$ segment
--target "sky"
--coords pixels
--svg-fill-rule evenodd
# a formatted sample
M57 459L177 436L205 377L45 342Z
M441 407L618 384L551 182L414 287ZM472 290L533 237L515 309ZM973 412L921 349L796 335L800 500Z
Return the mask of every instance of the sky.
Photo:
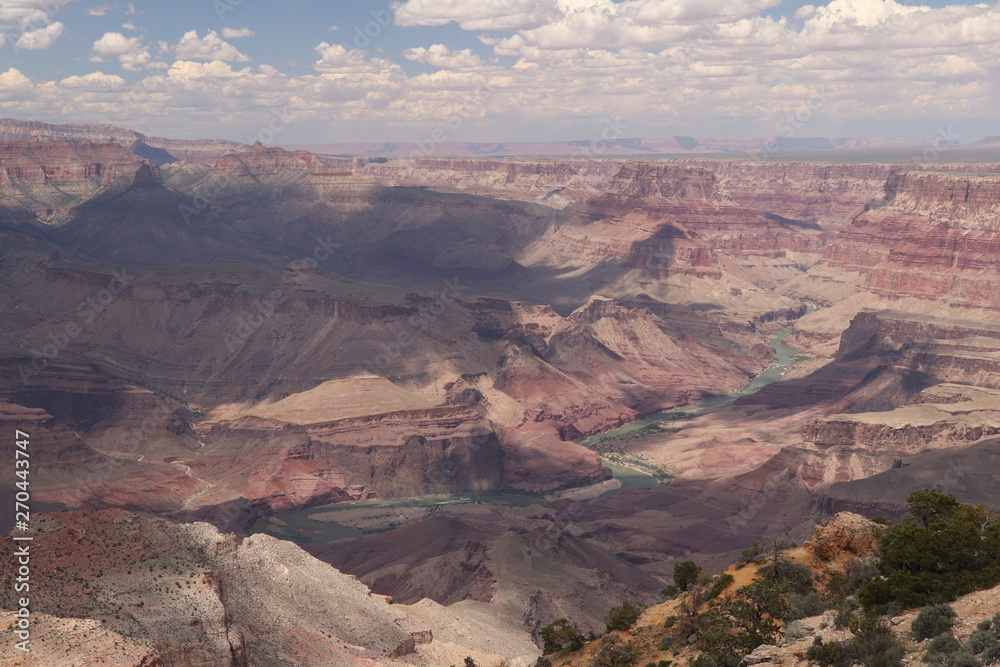
M261 139L267 144L458 141L497 142L672 136L898 137L974 141L1000 132L1000 2L833 0L822 5L795 0L191 0L116 2L84 0L0 0L0 117L63 123L102 123L132 128L150 135L183 138Z

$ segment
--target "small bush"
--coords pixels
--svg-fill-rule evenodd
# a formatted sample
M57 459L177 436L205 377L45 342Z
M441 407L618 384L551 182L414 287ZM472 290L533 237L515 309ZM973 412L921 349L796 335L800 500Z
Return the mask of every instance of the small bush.
M602 647L595 659L595 662L598 667L623 667L634 664L636 653L634 647L629 643L625 643L615 637L605 637L602 643Z
M977 624L977 630L987 631L991 629L991 621L988 619L986 619Z
M850 641L824 642L818 638L806 655L809 659L831 667L849 667L853 665L862 665L866 667L901 667L904 654L902 648L884 620L872 613L866 613L852 618L851 629L854 636Z
M935 653L950 655L957 653L962 650L962 645L952 634L946 633L936 637L928 644L927 649L928 654Z
M674 577L674 584L682 591L687 591L697 583L702 571L698 565L691 561L684 561L679 563L675 564L673 571Z
M790 610L786 620L796 620L819 615L826 611L828 607L824 600L814 591L805 594L795 593L788 593L787 596L790 606Z
M843 608L839 610L834 619L834 627L837 629L846 629L850 624L852 616L852 611L847 608Z
M842 663L843 659L840 642L827 642L825 643L820 640L809 647L806 656L808 660L820 663L822 665L838 665ZM817 640L821 639L817 636Z
M971 634L967 641L967 645L970 651L974 654L981 654L989 647L1000 642L997 635L981 627L980 623L980 627Z
M734 577L728 573L724 573L715 578L707 594L708 599L713 599L717 597L731 585L734 581Z
M536 661L534 667L551 667L552 663L550 659L544 656L540 656Z
M543 654L549 654L564 650L572 651L581 648L584 642L584 637L577 626L565 618L560 618L541 628L538 635L543 640Z
M673 644L673 639L670 635L665 635L660 638L658 645L659 650L668 650Z
M639 602L627 599L619 605L611 609L605 618L607 632L611 632L617 630L628 630L638 619L645 607Z
M983 663L988 665L1000 662L1000 642L989 646L982 652L981 657Z
M967 652L960 652L953 656L950 667L981 667L981 663L979 659Z
M662 591L662 596L667 599L672 599L677 596L680 592L679 587L673 584L669 584Z
M806 593L813 590L813 578L811 570L807 566L782 558L776 558L774 562L761 568L759 573L777 583L781 584L784 590L800 593Z
M741 555L736 564L737 569L740 569L750 563L757 563L761 562L764 556L764 547L757 542L754 542L750 548L741 551Z
M950 630L957 615L949 604L939 604L923 607L912 624L912 631L916 639L920 640L936 637Z

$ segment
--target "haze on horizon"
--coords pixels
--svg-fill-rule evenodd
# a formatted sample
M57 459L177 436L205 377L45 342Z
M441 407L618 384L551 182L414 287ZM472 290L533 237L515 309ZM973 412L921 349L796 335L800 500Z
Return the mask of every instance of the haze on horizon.
M417 0L335 3L301 0L274 5L260 0L181 0L171 3L76 0L0 0L0 117L63 123L107 123L161 136L247 140L280 114L283 128L273 143L420 141L436 131L451 141L560 141L598 137L610 123L621 136L831 136L935 138L944 135L966 144L995 133L993 115L1000 104L1000 3L834 0L816 6L797 0Z

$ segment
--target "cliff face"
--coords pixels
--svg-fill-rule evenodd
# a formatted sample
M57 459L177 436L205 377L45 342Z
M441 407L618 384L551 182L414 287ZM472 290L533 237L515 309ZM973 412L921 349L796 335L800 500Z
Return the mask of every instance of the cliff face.
M886 299L908 297L945 302L955 308L996 310L996 300L992 298L998 285L992 271L1000 252L1000 216L1000 177L995 175L930 172L906 172L893 175L886 183L883 200L869 207L838 235L837 243L828 247L823 259L830 265L861 271L864 280L863 287Z
M198 456L184 460L194 476L212 484L187 503L187 508L219 504L244 498L251 499L268 513L345 500L404 497L461 491L486 491L499 489L504 479L504 454L496 435L475 411L459 407L403 411L301 425L256 417L245 417L232 421L201 425L196 429L205 444Z
M0 143L0 206L27 209L44 220L51 219L69 206L104 193L121 192L133 184L140 170L147 166L144 161L115 144L50 142L34 140L30 141Z
M68 124L56 125L34 121L23 121L0 118L0 141L27 141L33 138L43 138L59 142L104 143L116 143L126 150L133 151L140 155L144 152L142 146L163 150L169 160L211 161L228 153L246 149L246 144L220 140L180 140L157 137L150 137L136 131L108 125Z
M882 198L887 180L900 168L886 165L855 164L843 165L828 165L817 163L759 162L688 160L686 164L700 165L714 173L721 191L740 205L779 215L789 219L808 222L832 231L848 223L870 202Z
M437 637L445 637L467 655L492 666L501 663L494 647L502 644L509 652L503 657L528 662L537 654L526 633L512 634L500 623L489 637L474 622L438 620L446 615L440 605L419 617L377 595L355 579L311 557L294 544L259 534L240 541L203 523L182 524L111 510L46 515L36 518L32 558L32 616L39 614L38 639L32 643L34 664L64 665L58 651L71 648L75 665L91 654L109 664L147 667L293 663L299 665L401 665L421 662L413 651L418 643L433 651L449 650ZM55 617L76 621L64 626L68 634L44 634L41 630L58 622ZM13 609L12 586L5 573L6 592L0 594L0 607ZM11 560L16 544L6 537L0 538L0 554ZM10 643L0 649L3 664L16 664Z

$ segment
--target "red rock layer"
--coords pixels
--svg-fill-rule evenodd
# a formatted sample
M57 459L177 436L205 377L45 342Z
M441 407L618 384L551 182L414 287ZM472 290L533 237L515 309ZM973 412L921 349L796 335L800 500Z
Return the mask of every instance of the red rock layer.
M995 269L1000 261L1000 176L995 175L929 172L906 172L893 175L886 183L884 201L867 209L828 246L824 254L824 262L831 266L861 271L864 277L864 288L888 299L907 297L946 302L953 307L998 310L1000 303L995 297L1000 281Z

